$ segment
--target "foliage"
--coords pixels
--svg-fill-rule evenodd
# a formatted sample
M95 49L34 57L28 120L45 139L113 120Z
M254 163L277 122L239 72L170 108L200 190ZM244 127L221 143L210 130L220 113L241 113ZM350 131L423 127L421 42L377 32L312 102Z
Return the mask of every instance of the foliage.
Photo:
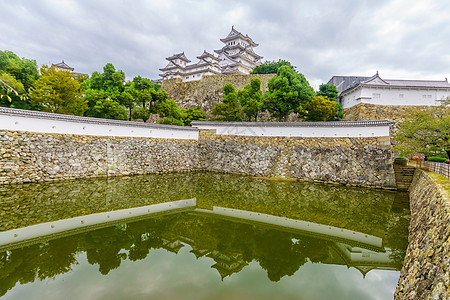
M145 122L149 119L150 115L150 113L146 108L142 107L134 107L131 112L131 118L134 119L141 119Z
M312 100L300 106L299 112L299 116L306 121L329 121L337 118L340 110L340 105L336 101L330 100L326 97L319 96L315 96Z
M127 120L127 113L126 109L117 102L109 98L105 98L107 99L102 99L97 101L95 105L91 108L89 112L89 116L92 117L103 118L108 119Z
M206 119L206 112L197 107L193 108L189 108L181 110L183 122L185 126L189 126L190 125L192 121L201 121Z
M428 161L435 162L446 163L447 161L447 159L446 158L433 156L434 157L430 157L429 156Z
M285 120L290 113L297 110L299 106L311 100L314 95L314 91L304 76L304 75L296 72L287 66L281 66L278 70L277 76L271 78L268 82L268 91L264 95L264 108L268 110L273 116L279 120Z
M326 97L329 99L337 102L338 92L335 86L333 85L326 84L322 84L319 86L319 90L316 94L316 96L319 96Z
M256 121L259 113L261 110L263 104L262 99L261 82L259 78L252 78L251 83L247 84L242 90L237 93L240 104L246 120L250 122L253 118Z
M23 58L21 60L17 55L10 51L0 51L0 105L2 106L26 109L33 109L28 100L27 94L31 85L39 76L36 61Z
M127 91L123 91L117 96L117 100L120 104L129 109L129 119L131 122L131 113L132 109L134 106L134 100L131 94ZM144 121L146 121L145 119Z
M241 121L241 106L238 100L238 96L235 89L231 83L226 83L223 89L224 93L222 102L215 105L212 110L212 115L220 116L213 120L224 121Z
M8 74L12 76L22 84L26 92L29 90L32 84L39 76L37 65L35 60L26 59L24 58L20 59L17 55L10 51L0 51L0 72Z
M167 99L163 101L156 104L156 110L160 117L163 118L158 123L165 124L178 125L182 126L183 125L182 116L181 110L173 99Z
M92 75L89 79L83 82L83 87L86 91L90 89L104 92L105 97L115 100L119 97L120 93L124 91L125 76L124 72L120 70L116 71L115 67L111 63L107 63L103 69L103 73L95 72Z
M133 109L137 103L141 103L145 107L147 99L143 97L141 93L143 88L147 85L152 85L150 80L138 76L131 82L125 83L125 73L121 70L116 70L113 64L109 63L103 67L103 73L94 72L90 78L83 81L82 85L86 91L85 98L88 102L89 108L85 115L93 117L99 117L104 116L111 119L131 120ZM147 112L140 115L144 121L149 118ZM117 103L113 104L109 99ZM128 116L124 119L124 113Z
M442 106L430 111L419 111L410 115L402 122L399 131L395 134L395 139L399 142L395 149L401 154L405 155L416 152L421 152L428 156L433 156L433 155L445 152L450 159L450 108Z
M395 160L408 161L408 159L404 157L396 157Z
M182 126L184 125L183 121L181 119L177 119L169 116L170 117L166 117L158 121L159 124L173 125Z
M74 78L71 72L63 70L58 70L54 67L48 67L44 65L41 69L41 75L39 79L34 82L30 92L30 101L32 105L41 105L44 111L56 113L79 115L83 115L87 108L87 101L82 98L82 91L80 87L80 83Z
M13 77L13 76L3 72L0 72L0 103L4 106L10 107L14 98L15 102L21 98L19 95L24 93L24 88L22 83Z
M281 60L275 61L266 61L260 65L255 67L252 71L251 74L277 74L280 67L285 66L289 67L291 69L295 72L296 67L294 66L289 62L285 60Z

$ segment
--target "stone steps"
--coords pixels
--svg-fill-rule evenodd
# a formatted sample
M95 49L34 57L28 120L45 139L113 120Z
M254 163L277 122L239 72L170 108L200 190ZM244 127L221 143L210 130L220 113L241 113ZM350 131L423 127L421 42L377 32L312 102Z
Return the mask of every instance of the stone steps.
M405 166L398 165L394 164L395 180L396 178L397 189L400 191L408 191L409 188L413 179L414 174L415 170L415 167Z

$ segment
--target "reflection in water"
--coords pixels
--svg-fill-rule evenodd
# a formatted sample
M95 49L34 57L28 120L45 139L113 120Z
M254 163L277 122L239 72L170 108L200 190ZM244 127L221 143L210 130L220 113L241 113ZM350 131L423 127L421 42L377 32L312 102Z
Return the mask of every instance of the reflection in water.
M408 196L391 192L294 182L274 182L231 175L204 173L157 175L8 186L0 187L1 231L6 231L32 225L103 212L197 197L195 209L188 211L175 211L168 215L147 215L148 220L128 220L103 229L85 228L83 234L73 231L29 241L27 245L4 245L0 257L0 297L18 283L23 284L57 276L72 271L78 253L85 252L90 265L98 265L99 272L104 275L119 267L124 260L136 261L145 259L152 249L164 249L176 253L183 247L190 246L192 254L198 258L209 257L215 261L212 267L218 271L222 279L241 270L252 261L257 262L267 273L269 279L276 282L286 275L291 276L307 262L348 266L357 268L364 275L372 269L400 270L407 242L408 214L407 207L401 205Z

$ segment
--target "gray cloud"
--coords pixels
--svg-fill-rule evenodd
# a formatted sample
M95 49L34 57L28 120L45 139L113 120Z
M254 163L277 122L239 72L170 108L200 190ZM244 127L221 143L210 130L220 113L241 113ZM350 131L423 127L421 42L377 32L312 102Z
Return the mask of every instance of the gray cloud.
M10 50L22 57L33 58L40 64L52 64L63 59L79 72L90 73L101 70L108 61L125 72L128 78L138 75L157 79L161 67L165 66L164 58L182 50L192 60L204 50L212 51L223 46L219 40L227 35L232 25L245 34L249 34L260 46L255 50L269 60L288 59L315 85L325 82L333 75L370 75L379 69L381 76L405 78L415 77L444 78L450 66L449 44L450 24L445 13L450 7L447 1L441 0L432 2L399 0L367 1L348 0L344 1L317 0L313 1L239 1L173 0L157 1L145 0L127 1L83 0L79 1L69 0L65 1L47 0L36 1L18 0L14 1L0 0L1 20L0 50Z

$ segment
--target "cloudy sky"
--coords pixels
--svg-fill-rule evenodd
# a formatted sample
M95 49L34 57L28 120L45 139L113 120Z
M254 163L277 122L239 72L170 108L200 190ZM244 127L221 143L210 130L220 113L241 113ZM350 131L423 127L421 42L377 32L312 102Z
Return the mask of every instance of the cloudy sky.
M293 63L317 90L319 83L326 82L334 75L352 75L371 76L378 70L382 78L395 79L433 79L440 80L450 76L450 0L377 0L307 0L247 1L176 0L0 0L0 50L9 50L21 57L35 59L39 65L55 63L63 60L78 72L90 74L95 71L101 71L105 63L112 62L116 68L124 71L128 79L138 75L155 79L166 64L165 57L183 51L194 63L203 50L211 52L222 47L220 40L228 34L233 24L238 31L250 36L259 46L254 50L266 60L285 59Z

